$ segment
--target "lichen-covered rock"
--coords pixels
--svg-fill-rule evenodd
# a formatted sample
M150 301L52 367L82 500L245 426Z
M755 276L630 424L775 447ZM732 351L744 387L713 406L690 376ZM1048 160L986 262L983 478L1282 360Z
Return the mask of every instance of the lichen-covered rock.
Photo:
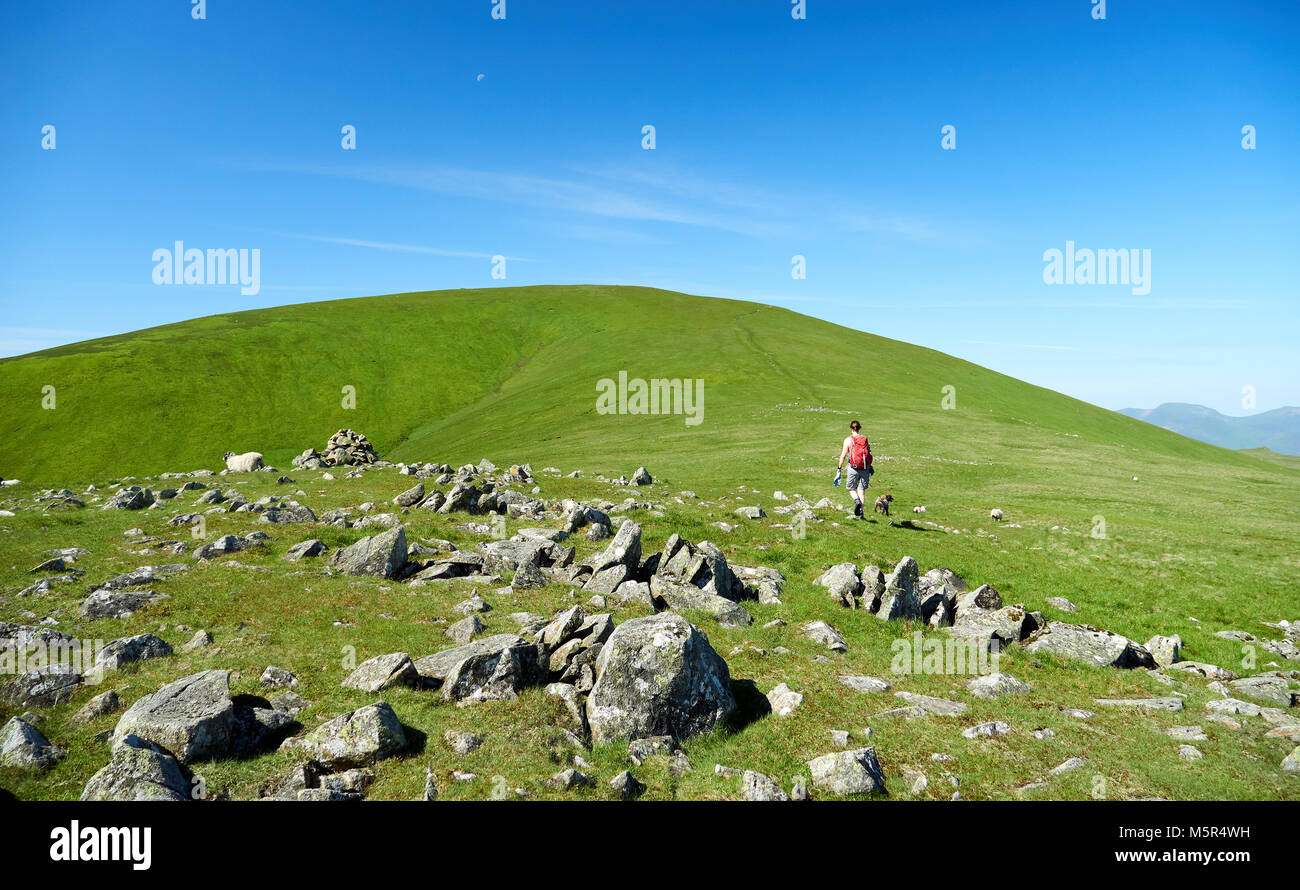
M667 612L631 620L618 625L603 646L596 666L597 680L588 698L587 715L594 743L603 745L618 740L664 735L679 739L711 731L735 712L737 705L731 690L730 673L724 660L713 650L703 632L675 613Z
M860 594L864 588L855 563L843 563L831 567L816 579L815 583L826 588L831 597L839 604L851 608L855 608Z
M71 665L66 663L47 664L24 672L3 686L0 697L18 707L50 706L69 700L86 678Z
M997 672L977 677L967 683L967 688L974 697L985 699L991 699L1014 694L1027 694L1030 690L1029 685L1007 674Z
M640 525L631 520L624 520L611 542L602 553L593 558L591 565L596 574L615 565L621 565L627 568L629 572L635 572L640 563L642 546L642 531Z
M124 664L173 655L173 651L170 645L154 634L147 633L131 637L113 640L105 644L96 656L95 666L97 670L104 671L118 670Z
M136 701L120 718L112 736L115 743L130 735L135 735L147 742L161 747L184 763L250 754L258 750L289 726L292 721L289 715L269 709L234 703L229 694L229 671L216 669L205 671L179 679Z
M1157 635L1148 640L1145 647L1151 654L1156 664L1160 667L1166 667L1181 660L1182 639L1177 634L1170 636Z
M814 787L839 795L867 794L882 793L885 787L883 773L873 748L868 747L822 755L807 762L810 770Z
M411 507L417 504L423 500L425 496L425 487L423 482L419 482L413 487L399 494L393 499L393 503L399 506L406 507Z
M124 618L145 607L168 598L167 594L158 594L151 590L105 590L101 589L91 593L81 604L81 611L87 618Z
M774 780L767 776L747 769L741 776L741 798L748 801L789 801L790 797L786 794Z
M463 702L476 702L514 699L524 687L540 682L546 671L542 657L544 650L539 644L521 643L495 651L471 655L455 665L447 674L442 687L442 695L445 700Z
M848 650L847 644L840 632L825 621L814 621L803 625L803 632L809 639L822 645L833 651L844 652Z
M340 716L318 727L300 740L285 744L292 749L304 751L312 762L328 772L368 766L399 753L407 747L407 739L403 728L392 708L385 702L381 701Z
M373 657L359 665L343 682L343 686L367 692L376 692L396 686L416 686L420 681L420 676L408 653L391 653Z
M310 539L298 543L289 548L284 555L285 559L292 561L319 556L329 549L320 539Z
M43 772L53 767L66 753L63 749L51 745L41 732L21 718L12 716L0 730L0 765L13 768L37 770Z
M468 658L475 655L499 652L506 648L526 643L522 637L512 634L498 634L477 639L463 645L443 650L415 660L416 669L425 680L434 685L441 684L456 665Z
M127 734L114 743L110 762L89 780L81 796L81 801L170 801L177 802L193 800L196 784L192 776L175 757L135 735Z
M875 613L881 620L899 620L916 619L921 617L921 610L917 587L919 571L916 561L911 556L905 556L899 562L892 573L886 577L884 590L880 597L880 604Z
M721 624L736 626L750 626L753 621L752 615L742 606L730 599L688 583L684 583L662 575L653 575L650 582L651 596L663 602L664 607L677 611L700 611L708 614ZM592 589L590 583L586 589Z
M772 713L781 718L789 715L803 703L803 695L790 689L787 684L782 682L765 695L771 707Z
M1263 674L1229 681L1227 685L1238 695L1286 708L1300 706L1300 688L1293 689L1291 683L1285 675L1275 674Z
M343 569L348 575L381 577L390 579L397 576L407 561L407 544L404 528L400 526L371 537L366 537L347 547L337 550L331 558L331 564Z
M1049 627L1026 647L1029 652L1052 654L1096 665L1128 669L1141 668L1152 669L1157 666L1150 652L1142 646L1123 636L1088 626L1052 622Z

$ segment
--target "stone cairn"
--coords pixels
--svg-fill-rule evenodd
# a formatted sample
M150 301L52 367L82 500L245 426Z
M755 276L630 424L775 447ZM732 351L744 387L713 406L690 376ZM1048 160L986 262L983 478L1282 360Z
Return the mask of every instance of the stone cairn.
M293 466L309 469L350 465L372 465L378 460L378 456L367 437L351 429L344 429L336 432L328 441L323 453L309 448L293 460Z

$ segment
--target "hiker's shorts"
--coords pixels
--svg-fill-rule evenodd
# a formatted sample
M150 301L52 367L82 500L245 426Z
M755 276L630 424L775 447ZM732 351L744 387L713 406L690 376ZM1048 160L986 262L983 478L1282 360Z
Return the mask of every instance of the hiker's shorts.
M868 488L869 484L870 472L868 468L859 469L849 466L847 475L846 486L846 490L859 490Z

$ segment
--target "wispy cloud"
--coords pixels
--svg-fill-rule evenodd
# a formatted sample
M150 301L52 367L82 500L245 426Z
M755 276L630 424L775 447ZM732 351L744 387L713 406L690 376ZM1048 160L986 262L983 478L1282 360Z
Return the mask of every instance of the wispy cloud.
M450 257L484 259L491 259L495 254L435 247L341 237L334 237L299 233L267 232L275 235L295 239L373 249ZM518 262L540 262L542 261L521 257L507 256L506 259Z
M935 223L898 214L864 211L865 202L843 197L826 198L791 188L787 193L741 185L680 170L647 171L628 167L575 168L566 175L489 171L440 164L355 166L348 164L282 162L249 165L253 171L333 177L454 196L622 220L714 229L762 239L808 237L820 232L869 232L920 241L939 238L945 229ZM572 236L590 241L591 230L573 229Z

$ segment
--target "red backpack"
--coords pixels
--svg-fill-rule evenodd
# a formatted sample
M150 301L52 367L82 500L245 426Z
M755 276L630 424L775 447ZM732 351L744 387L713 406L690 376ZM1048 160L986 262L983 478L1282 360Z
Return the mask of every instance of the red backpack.
M852 435L849 459L850 466L855 469L865 469L871 466L873 459L870 450L869 441L865 435Z

